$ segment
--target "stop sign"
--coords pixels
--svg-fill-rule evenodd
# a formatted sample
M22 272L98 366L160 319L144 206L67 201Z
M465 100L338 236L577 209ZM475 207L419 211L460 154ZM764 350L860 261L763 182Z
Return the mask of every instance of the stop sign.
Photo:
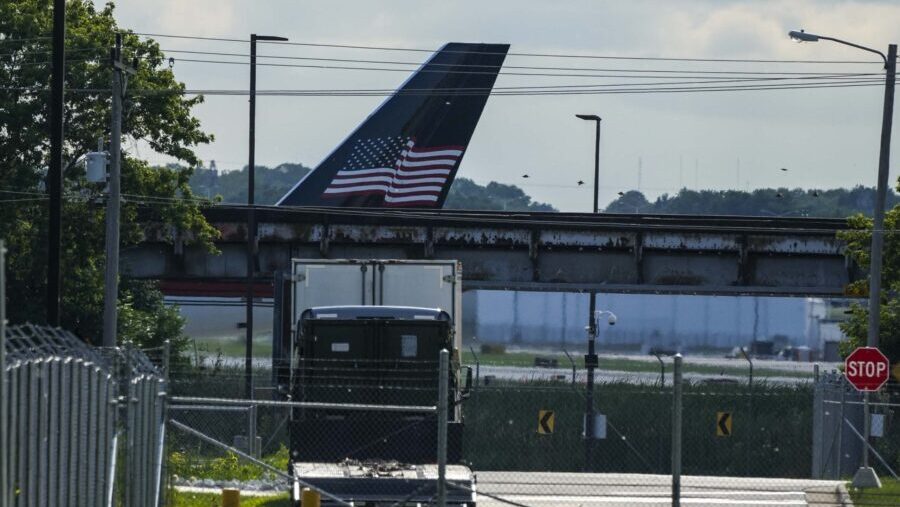
M858 391L877 391L888 381L890 364L888 359L876 347L859 347L850 354L845 360L845 375L847 379Z

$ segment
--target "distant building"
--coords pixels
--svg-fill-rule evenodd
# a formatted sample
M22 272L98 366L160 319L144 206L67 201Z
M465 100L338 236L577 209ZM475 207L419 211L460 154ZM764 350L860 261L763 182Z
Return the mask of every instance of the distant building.
M653 347L681 350L719 351L747 345L755 341L771 341L777 350L786 347L808 347L816 354L829 348L827 344L845 339L836 325L846 306L845 301L807 298L615 294L600 294L597 309L610 310L618 315L618 323L613 327L600 325L599 343L608 348L646 351ZM468 291L464 295L465 339L476 336L478 341L526 346L581 347L585 343L588 318L588 296L584 294L484 291Z

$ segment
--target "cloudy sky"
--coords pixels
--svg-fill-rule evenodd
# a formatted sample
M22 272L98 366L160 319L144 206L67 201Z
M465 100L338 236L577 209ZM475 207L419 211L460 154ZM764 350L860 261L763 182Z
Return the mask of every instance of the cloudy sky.
M287 36L292 42L434 49L449 41L510 43L512 53L641 57L765 60L847 61L856 63L701 62L509 56L505 65L599 69L618 77L530 76L501 75L496 86L625 84L735 77L704 72L802 73L882 73L880 57L828 42L798 44L787 39L787 30L800 28L886 50L888 43L900 41L900 3L887 1L765 0L741 1L711 0L558 1L520 0L393 1L197 0L121 0L116 8L120 26L145 33L248 39L250 32ZM883 93L882 86L763 91L490 97L458 176L520 185L535 198L567 211L588 211L591 204L591 190L575 185L578 180L592 181L594 127L573 117L575 113L591 113L603 117L601 149L601 206L613 199L618 191L638 188L651 196L686 188L828 187L875 184ZM257 111L257 163L272 166L286 161L314 166L384 99L380 97L259 97ZM219 169L239 169L247 161L247 96L211 96L195 112L217 141L198 150L204 160L216 159ZM258 89L396 88L408 75L404 72L284 67L258 67ZM248 66L187 62L188 58L245 61L241 56L192 56L174 52L176 76L192 89L247 89ZM380 60L421 63L428 53L260 44L259 55ZM164 49L247 54L248 43L157 38ZM138 146L141 156L161 162L161 158ZM586 71L547 71L556 74L605 73Z

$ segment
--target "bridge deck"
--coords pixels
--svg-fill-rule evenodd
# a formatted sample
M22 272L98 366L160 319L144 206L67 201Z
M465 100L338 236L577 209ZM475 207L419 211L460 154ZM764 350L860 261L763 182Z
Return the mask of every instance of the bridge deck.
M259 239L259 276L265 279L275 271L288 268L290 258L410 258L457 259L462 262L464 289L499 289L703 294L748 294L810 296L843 296L846 284L863 274L844 256L844 246L835 234L847 225L842 219L712 216L438 211L258 207ZM223 235L217 244L222 254L213 256L194 246L167 242L163 231L148 231L146 242L123 253L123 268L133 276L168 280L225 283L239 281L246 273L246 207L217 206L204 213Z

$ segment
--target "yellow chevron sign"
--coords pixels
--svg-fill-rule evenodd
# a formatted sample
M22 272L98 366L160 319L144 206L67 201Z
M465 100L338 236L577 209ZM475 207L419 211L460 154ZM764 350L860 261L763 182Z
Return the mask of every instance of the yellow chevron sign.
M732 414L729 412L717 412L716 419L716 435L719 437L728 437L732 435Z
M538 416L538 427L537 432L540 434L554 434L555 419L555 415L553 411L549 410L540 410Z

